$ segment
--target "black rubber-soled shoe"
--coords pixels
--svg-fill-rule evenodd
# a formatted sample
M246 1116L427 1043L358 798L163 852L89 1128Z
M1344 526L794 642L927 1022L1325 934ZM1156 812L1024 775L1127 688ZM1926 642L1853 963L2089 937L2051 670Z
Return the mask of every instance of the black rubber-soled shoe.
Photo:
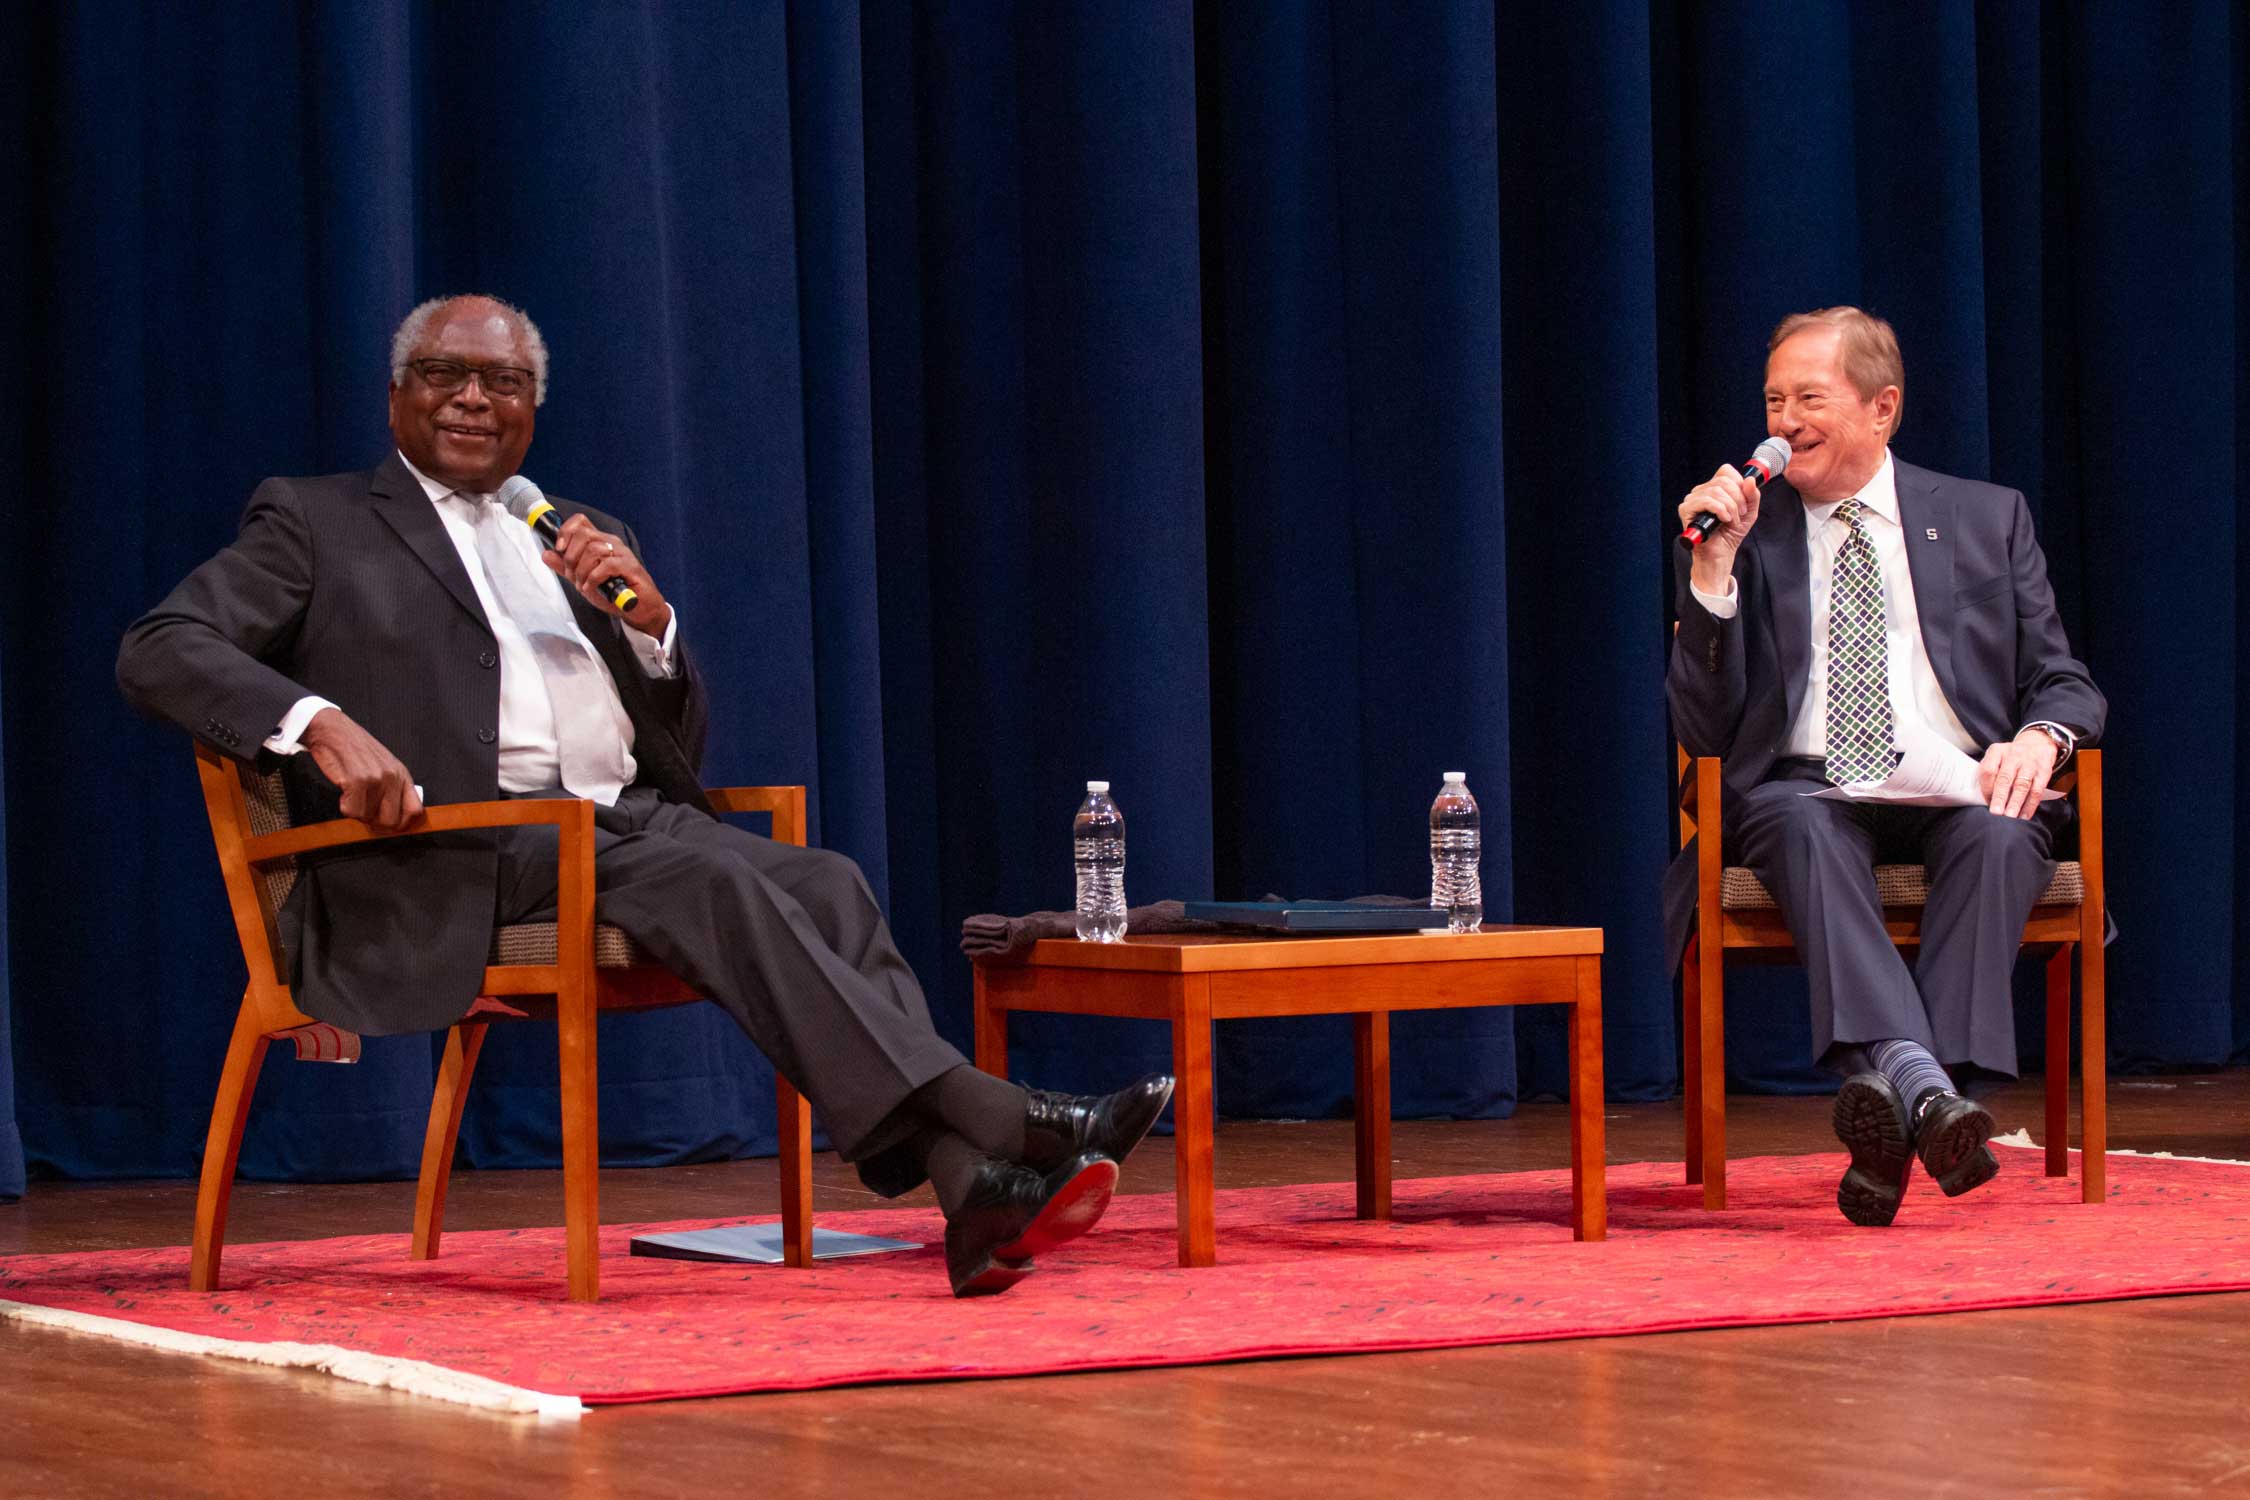
M1895 1087L1879 1073L1862 1073L1847 1080L1836 1097L1832 1119L1835 1134L1851 1154L1851 1164L1836 1190L1838 1207L1848 1221L1864 1227L1886 1227L1892 1223L1902 1202L1914 1159L1906 1108Z
M1914 1148L1925 1169L1947 1197L1959 1196L1989 1181L1997 1174L1998 1164L1986 1143L1995 1131L1994 1117L1983 1106L1952 1091L1931 1089L1915 1102Z

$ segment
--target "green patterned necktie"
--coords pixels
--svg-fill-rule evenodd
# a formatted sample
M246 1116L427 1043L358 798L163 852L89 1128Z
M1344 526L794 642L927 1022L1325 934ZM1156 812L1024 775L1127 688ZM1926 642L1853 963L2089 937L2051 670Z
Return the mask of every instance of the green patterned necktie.
M1835 514L1850 532L1837 554L1830 587L1828 634L1829 650L1826 701L1826 774L1838 786L1884 780L1894 767L1894 725L1887 680L1887 656L1882 580L1874 546L1862 522L1863 505L1857 498L1845 501Z

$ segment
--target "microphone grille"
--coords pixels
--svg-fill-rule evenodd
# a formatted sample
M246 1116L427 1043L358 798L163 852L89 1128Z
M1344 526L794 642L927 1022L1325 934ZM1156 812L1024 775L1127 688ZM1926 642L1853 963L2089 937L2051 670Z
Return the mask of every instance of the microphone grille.
M518 519L526 519L534 507L543 502L545 497L539 487L525 476L518 474L506 480L497 493L498 502Z
M1754 457L1766 465L1772 475L1779 476L1786 470L1791 459L1792 451L1788 443L1777 437L1767 437L1754 451Z

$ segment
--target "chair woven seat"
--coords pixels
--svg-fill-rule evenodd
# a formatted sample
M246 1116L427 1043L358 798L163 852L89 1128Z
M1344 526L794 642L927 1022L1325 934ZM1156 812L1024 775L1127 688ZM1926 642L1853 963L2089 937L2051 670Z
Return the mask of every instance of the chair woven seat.
M515 924L496 929L488 958L490 965L552 965L558 957L557 924L553 922ZM594 962L598 968L622 968L654 964L658 961L621 929L607 924L596 924L594 931Z
M1874 872L1879 899L1884 907L1920 907L1926 905L1928 892L1924 865L1876 865ZM1728 867L1723 871L1720 903L1723 910L1775 910L1779 905L1750 868ZM2083 868L2078 861L2057 862L2055 875L2036 903L2040 906L2076 906L2084 899Z

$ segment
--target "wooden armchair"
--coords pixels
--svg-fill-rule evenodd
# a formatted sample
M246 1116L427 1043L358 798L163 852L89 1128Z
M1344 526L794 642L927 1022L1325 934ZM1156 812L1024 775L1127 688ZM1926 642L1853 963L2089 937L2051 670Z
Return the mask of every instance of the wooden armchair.
M1749 869L1722 865L1721 761L1679 754L1683 783L1678 828L1683 849L1701 825L1714 836L1698 841L1698 907L1682 970L1686 1181L1703 1184L1705 1208L1725 1207L1724 959L1728 953L1748 953L1757 962L1795 962L1794 942L1774 900ZM2068 1175L2071 968L2075 951L2081 997L2080 1103L2083 1201L2105 1199L2106 1077L2102 752L2080 751L2053 784L2076 797L2079 860L2062 862L2026 923L2023 944L2053 948L2046 965L2046 1175ZM1926 888L1923 866L1886 864L1875 871L1890 936L1901 946L1918 946Z
M559 1032L568 1295L585 1302L599 1297L596 1013L601 1010L662 1008L703 998L640 951L623 931L594 921L593 805L581 800L505 800L432 807L404 835L385 835L352 818L292 828L279 774L263 774L198 742L196 752L206 808L248 979L214 1102L202 1167L190 1275L193 1290L216 1291L232 1184L254 1086L269 1042L289 1039L301 1060L351 1061L359 1057L360 1037L300 1012L283 975L275 917L294 884L300 854L383 837L543 823L559 830L558 920L496 930L481 994L471 1012L449 1031L431 1106L419 1182L411 1256L428 1260L438 1253L446 1194L466 1093L489 1022L552 1018ZM811 1264L810 1112L806 1100L776 1074L785 1261L800 1268ZM716 788L705 794L720 813L768 812L776 840L802 846L806 834L803 786Z

